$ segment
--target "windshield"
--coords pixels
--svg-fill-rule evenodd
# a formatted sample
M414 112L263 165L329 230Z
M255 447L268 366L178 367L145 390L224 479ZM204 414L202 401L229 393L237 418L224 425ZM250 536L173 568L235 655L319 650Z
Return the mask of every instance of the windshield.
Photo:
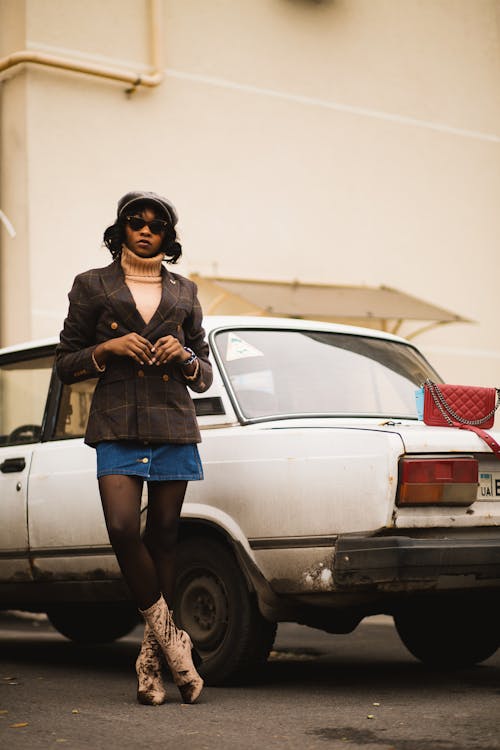
M436 374L422 356L409 345L370 337L338 333L283 330L244 329L219 332L215 335L215 344L243 417L250 419L274 416L309 415L340 415L411 418L416 419L415 389L428 377L437 378Z

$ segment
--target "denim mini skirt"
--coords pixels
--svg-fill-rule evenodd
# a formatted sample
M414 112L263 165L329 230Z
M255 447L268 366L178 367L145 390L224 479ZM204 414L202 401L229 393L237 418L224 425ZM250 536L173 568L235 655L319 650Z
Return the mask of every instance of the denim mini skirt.
M146 481L170 481L181 480L190 481L203 479L203 471L201 461L196 443L189 444L157 443L146 443L138 441L103 441L96 444L97 462L97 477L117 474L140 477Z

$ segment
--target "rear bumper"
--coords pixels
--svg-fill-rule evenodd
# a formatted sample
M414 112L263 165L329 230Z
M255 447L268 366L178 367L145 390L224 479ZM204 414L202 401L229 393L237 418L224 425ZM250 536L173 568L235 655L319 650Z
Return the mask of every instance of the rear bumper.
M404 588L453 588L457 587L471 588L487 585L500 587L500 537L473 540L469 539L419 539L402 536L380 537L340 536L337 541L334 568L334 578L335 588L341 591L375 588L388 591Z

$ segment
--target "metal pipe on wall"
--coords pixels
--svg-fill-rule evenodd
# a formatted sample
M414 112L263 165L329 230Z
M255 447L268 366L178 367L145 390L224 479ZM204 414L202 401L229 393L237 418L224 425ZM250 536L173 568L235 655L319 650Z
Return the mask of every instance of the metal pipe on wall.
M80 62L59 56L28 50L17 51L0 60L0 74L20 64L35 64L94 76L110 80L118 81L129 84L130 88L128 91L132 91L139 86L154 87L160 84L164 76L161 70L161 0L149 0L150 8L149 18L150 22L151 54L152 72L147 74L139 74L97 64Z

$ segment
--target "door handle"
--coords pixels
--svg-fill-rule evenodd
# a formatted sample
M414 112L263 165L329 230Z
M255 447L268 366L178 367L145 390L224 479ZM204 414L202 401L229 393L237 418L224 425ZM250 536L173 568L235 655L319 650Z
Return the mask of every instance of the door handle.
M5 459L1 465L0 463L0 471L3 473L12 473L19 472L23 471L26 465L25 457L20 457L16 458Z

